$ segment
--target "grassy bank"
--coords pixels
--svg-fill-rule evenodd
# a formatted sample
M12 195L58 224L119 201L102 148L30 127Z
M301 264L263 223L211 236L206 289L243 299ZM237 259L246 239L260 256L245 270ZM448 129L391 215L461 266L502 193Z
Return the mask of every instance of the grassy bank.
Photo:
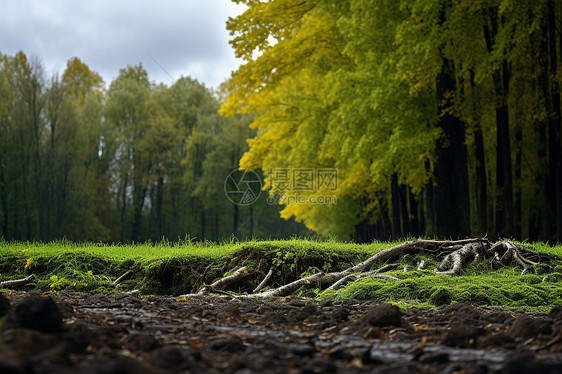
M0 281L20 278L33 274L36 278L35 282L27 287L46 291L73 290L83 292L106 292L113 293L141 288L143 294L159 294L176 295L197 291L202 285L210 283L243 264L247 265L250 275L234 286L238 292L250 292L272 267L275 271L269 285L273 287L288 283L319 269L326 272L342 270L396 243L375 243L364 245L337 242L294 239L283 241L263 241L233 242L221 244L188 242L181 244L162 243L129 245L108 245L88 243L56 242L44 244L0 242ZM435 275L432 270L439 261L427 256L406 256L400 261L411 269L405 273L402 267L387 273L400 279L395 281L378 278L366 278L334 291L315 290L306 292L301 296L318 296L323 299L334 298L351 298L393 302L403 306L416 306L429 307L461 302L481 306L500 306L510 308L546 310L555 305L562 305L562 261L554 262L554 271L547 274L534 274L520 275L520 269L514 266L496 269L487 261L469 265L460 276ZM532 245L533 249L562 256L562 247L551 247L538 243ZM129 269L133 276L117 286L111 286L114 280ZM427 262L426 270L414 270L422 258Z

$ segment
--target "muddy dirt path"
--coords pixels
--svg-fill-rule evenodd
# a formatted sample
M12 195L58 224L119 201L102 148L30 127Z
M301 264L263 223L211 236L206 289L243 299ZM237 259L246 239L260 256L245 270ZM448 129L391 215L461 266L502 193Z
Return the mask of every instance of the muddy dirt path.
M0 355L0 373L164 373L173 372L196 373L317 373L340 372L423 373L428 372L461 373L562 373L562 307L556 307L548 314L479 310L467 305L454 305L432 312L418 309L400 310L388 304L371 304L352 301L313 303L298 299L280 301L232 300L214 297L192 300L151 297L61 294L47 297L36 294L13 293L0 300L0 314L5 314Z

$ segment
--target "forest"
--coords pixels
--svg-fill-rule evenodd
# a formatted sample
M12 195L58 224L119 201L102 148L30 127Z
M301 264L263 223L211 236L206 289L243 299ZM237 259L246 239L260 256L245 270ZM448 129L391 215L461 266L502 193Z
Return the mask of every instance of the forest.
M227 22L233 49L243 63L216 92L184 76L169 86L152 82L141 65L127 65L112 82L106 82L79 57L71 57L62 76L47 76L39 59L20 52L12 56L0 54L0 236L7 240L50 240L64 238L81 241L128 242L171 240L222 240L228 238L285 238L294 235L313 235L365 242L420 236L444 238L482 237L554 242L562 239L562 162L560 86L562 82L562 4L553 0L397 0L290 0L276 1L236 0L248 10ZM225 179L233 169L256 170L271 197L313 197L333 195L335 203L318 204L287 198L272 201L263 196L253 204L235 205L225 195ZM278 183L279 171L337 170L337 187L299 191L293 183Z
M220 113L254 113L252 127L258 131L240 162L242 168L338 168L337 205L287 204L281 213L284 218L295 217L315 232L363 241L421 235L454 238L470 236L504 237L555 242L562 238L561 70L562 31L562 2L550 0L527 1L499 0L353 0L292 0L267 2L239 0L250 8L226 24L233 36L231 44L244 63L227 82L230 94ZM275 183L272 192L291 194L291 189Z
M248 126L251 116L241 115L225 118L216 114L220 104L220 93L213 93L199 82L183 77L170 86L152 84L142 66L128 66L106 87L101 77L78 58L70 59L62 76L46 77L40 62L20 52L13 56L0 55L0 236L7 240L37 240L46 241L64 238L77 241L128 242L172 240L220 240L232 237L283 237L306 231L292 222L280 222L278 206L267 205L264 198L249 206L239 206L228 200L224 190L225 179L231 170L237 168L238 160L247 148L245 141L253 132Z

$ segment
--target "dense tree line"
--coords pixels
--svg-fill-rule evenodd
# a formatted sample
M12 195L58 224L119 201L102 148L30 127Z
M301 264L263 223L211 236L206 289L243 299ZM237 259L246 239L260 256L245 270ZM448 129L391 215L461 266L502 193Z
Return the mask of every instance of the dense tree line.
M0 55L0 238L23 240L49 240L64 237L75 240L112 241L136 241L186 238L218 240L230 237L281 236L300 230L288 224L279 224L278 207L267 205L263 198L251 206L237 206L228 200L223 187L225 179L231 170L237 168L238 160L247 149L246 140L252 133L248 126L251 117L239 115L226 119L217 115L220 98L195 80L183 77L169 87L152 83L142 66L130 66L121 70L117 78L106 88L102 78L77 57L69 60L62 77L55 76L47 79L40 63L20 52L14 56Z
M561 142L562 2L551 0L287 0L267 1L237 0L249 7L243 14L227 22L233 36L231 44L245 63L234 73L229 84L230 95L221 110L225 114L254 113L253 128L259 130L240 166L261 169L337 167L339 174L338 205L287 204L281 214L285 217L294 216L316 232L365 240L423 234L450 237L485 235L558 241L562 239L562 163ZM295 193L288 188L280 187L277 193Z

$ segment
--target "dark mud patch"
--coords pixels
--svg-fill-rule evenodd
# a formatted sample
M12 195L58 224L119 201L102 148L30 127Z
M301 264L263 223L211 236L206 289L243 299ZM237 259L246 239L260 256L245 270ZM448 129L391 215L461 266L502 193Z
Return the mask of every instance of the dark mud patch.
M562 364L562 311L556 307L548 314L476 309L467 305L446 306L439 311L417 309L401 310L389 304L373 304L349 300L314 303L300 299L267 301L229 299L214 297L192 300L130 296L119 298L103 295L61 294L46 296L13 293L0 301L7 314L4 318L0 356L0 373L154 373L183 372L228 373L276 372L280 373L373 372L427 372L506 373L558 373Z

